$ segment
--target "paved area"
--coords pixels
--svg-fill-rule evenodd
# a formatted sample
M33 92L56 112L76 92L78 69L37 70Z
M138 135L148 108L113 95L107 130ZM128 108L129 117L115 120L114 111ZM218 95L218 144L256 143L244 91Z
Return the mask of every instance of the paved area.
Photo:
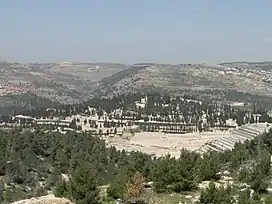
M157 156L165 155L169 153L173 156L179 156L181 149L185 148L189 150L194 151L198 149L205 144L210 141L223 137L228 133L220 131L218 132L195 133L181 134L167 134L160 132L155 132L153 133L149 132L145 132L137 133L132 137L128 140L120 138L107 138L106 140L110 146L114 146L121 151L123 149L127 151L140 151Z
M109 138L105 138L109 146L115 146L118 150L135 151L141 151L158 157L163 155L170 154L173 156L178 157L180 152L183 148L187 149L191 151L202 151L204 147L211 147L210 150L220 151L214 146L219 141L227 141L223 143L225 148L220 150L231 149L232 146L229 147L228 142L229 141L241 141L240 136L242 133L244 139L252 139L265 131L267 131L270 126L267 126L267 124L262 123L258 124L250 124L243 126L231 131L222 131L197 133L177 134L166 134L162 132L145 132L137 133L129 139L123 139L119 137ZM252 132L257 132L253 136Z

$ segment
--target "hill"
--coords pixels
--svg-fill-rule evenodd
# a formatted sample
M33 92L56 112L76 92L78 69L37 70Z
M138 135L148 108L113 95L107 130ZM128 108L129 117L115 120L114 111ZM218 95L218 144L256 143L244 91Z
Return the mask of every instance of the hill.
M92 97L92 91L96 88L99 81L104 78L112 75L128 67L127 65L114 63L99 63L77 62L46 63L25 64L2 62L0 64L0 96L20 94L28 92L51 100L56 100L65 103L73 103Z
M22 93L24 94L16 95L9 95L0 97L0 116L5 115L13 115L25 113L36 110L40 108L55 108L60 106L60 102L50 100L46 98L35 95L37 94L27 93Z
M188 93L215 98L219 100L228 100L230 93L235 93L236 100L240 100L239 96L241 92L246 93L250 100L254 98L258 99L264 97L266 101L270 101L272 96L272 62L235 62L223 63L218 65L196 64L165 64L139 63L132 65L113 63L64 62L58 63L47 63L25 64L0 62L0 97L28 93L33 94L51 101L57 101L60 103L75 103L87 100L96 94L101 96L140 91L143 92L155 91L171 93L173 94ZM241 95L243 100L245 95Z
M102 93L116 93L132 91L144 91L157 90L176 93L183 92L201 92L209 90L216 90L223 91L232 90L244 92L254 95L262 95L272 97L272 91L271 87L272 83L272 70L268 70L268 65L263 63L255 64L245 64L242 66L238 66L239 63L226 63L218 65L194 64L181 64L177 65L161 64L151 64L139 67L134 66L124 71L119 72L102 80L98 90Z
M239 68L253 69L259 69L270 71L272 70L272 62L267 61L261 62L247 62L243 61L245 62L230 62L222 63L219 65L232 67Z

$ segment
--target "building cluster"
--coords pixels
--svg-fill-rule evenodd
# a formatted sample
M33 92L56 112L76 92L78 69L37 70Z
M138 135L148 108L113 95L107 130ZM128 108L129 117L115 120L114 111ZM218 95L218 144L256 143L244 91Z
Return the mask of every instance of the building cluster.
M33 88L31 85L26 86L24 85L21 86L17 85L19 86L1 85L0 83L0 96L11 95L15 95L25 93L30 91L34 89Z
M122 136L126 134L125 132L131 132L139 127L132 124L130 118L120 120L115 118L110 118L104 111L102 116L98 116L96 112L94 113L92 108L89 109L95 114L91 115L80 115L80 114L67 117L40 118L30 117L31 116L18 115L14 116L9 123L3 123L2 126L8 127L19 126L27 128L40 126L39 127L43 126L55 130L53 129L60 131L61 133L65 133L68 131L76 131L91 132L92 134L110 136Z
M219 71L219 74L224 75L238 75L247 77L248 80L252 79L257 80L261 79L261 81L269 83L272 81L272 73L270 70L266 70L261 68L259 69L253 66L254 67L252 67L247 64L243 65L241 65L237 67L225 67L224 70Z

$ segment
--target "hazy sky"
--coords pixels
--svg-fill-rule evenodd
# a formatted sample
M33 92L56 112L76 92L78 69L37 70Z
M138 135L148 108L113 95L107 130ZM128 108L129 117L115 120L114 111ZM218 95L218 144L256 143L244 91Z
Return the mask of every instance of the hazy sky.
M272 60L272 0L266 0L95 0L0 0L0 60L25 62L40 61L65 61L69 60L86 61L107 61L127 63L144 62L173 63L195 63L204 61L213 62L240 60L249 60L253 61Z

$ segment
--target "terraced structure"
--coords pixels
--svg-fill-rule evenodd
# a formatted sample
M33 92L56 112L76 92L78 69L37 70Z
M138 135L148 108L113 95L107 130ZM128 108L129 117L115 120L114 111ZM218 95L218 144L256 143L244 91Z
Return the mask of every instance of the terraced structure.
M243 143L247 140L252 140L257 137L261 134L268 131L272 126L272 124L264 123L258 123L256 124L248 124L237 128L217 139L211 141L202 146L198 151L201 153L204 153L210 151L216 151L220 152L228 150L232 150L234 147L235 143L239 143L237 142Z

